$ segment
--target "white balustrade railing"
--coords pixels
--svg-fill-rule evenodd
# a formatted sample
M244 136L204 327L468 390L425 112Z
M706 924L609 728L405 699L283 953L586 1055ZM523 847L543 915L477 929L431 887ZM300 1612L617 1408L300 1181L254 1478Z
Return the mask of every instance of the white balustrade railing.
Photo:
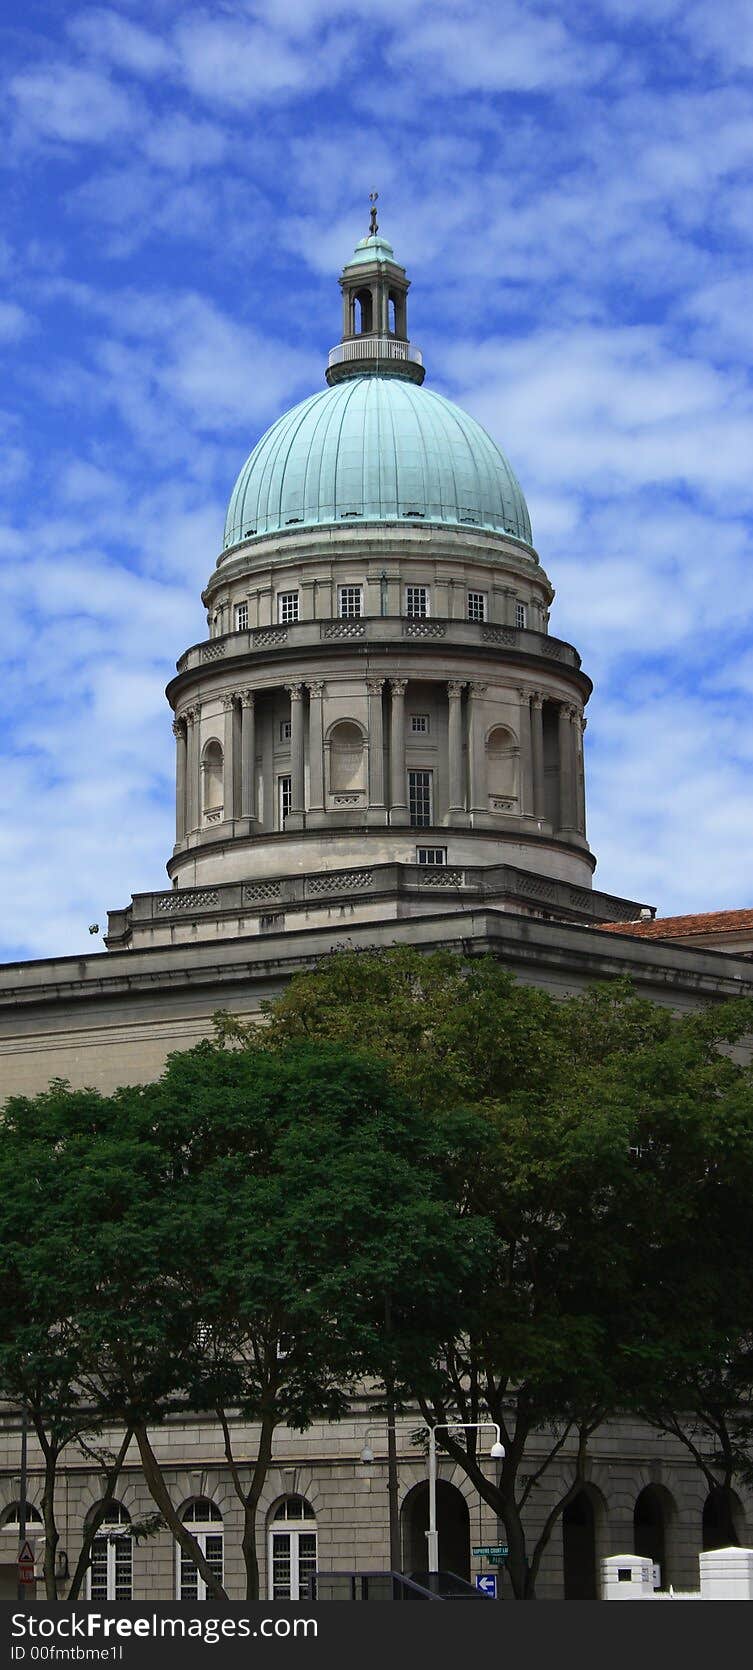
M409 342L388 336L376 335L361 335L338 344L329 351L328 366L366 358L375 358L387 360L409 361L419 365L423 364L422 353Z

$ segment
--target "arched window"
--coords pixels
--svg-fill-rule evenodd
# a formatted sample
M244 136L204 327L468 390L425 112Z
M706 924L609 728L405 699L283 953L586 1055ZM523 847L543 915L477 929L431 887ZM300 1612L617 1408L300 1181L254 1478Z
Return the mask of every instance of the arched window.
M354 328L355 334L370 334L373 329L373 304L371 291L365 288L355 293L354 299Z
M489 734L487 741L487 776L490 807L492 811L512 811L518 808L518 747L512 732L504 726L496 726Z
M709 1493L704 1504L702 1522L702 1547L704 1552L726 1547L740 1547L741 1507L739 1500L733 1491L727 1487L718 1486Z
M0 1516L0 1530L4 1531L13 1532L18 1536L20 1529L20 1502L16 1501L10 1504ZM33 1526L43 1524L43 1519L40 1510L33 1504L27 1501L26 1506L26 1521L27 1529Z
M332 793L361 793L365 786L364 738L360 727L354 722L345 720L335 724L329 736L330 772L330 789Z
M215 738L205 744L202 757L202 784L203 788L202 801L204 814L219 811L223 806L223 751L221 745Z
M181 1519L196 1540L214 1576L223 1583L223 1529L221 1512L211 1500L204 1498L199 1498L188 1504L181 1513ZM176 1549L177 1567L177 1598L181 1600L205 1600L207 1593L206 1585L195 1564L178 1545Z
M388 298L388 329L390 333L394 335L396 330L396 302L394 294L390 292Z
M91 1563L87 1577L87 1598L98 1601L130 1601L132 1597L132 1541L130 1516L121 1503L113 1502L108 1507L92 1545Z
M307 1597L309 1580L315 1575L317 1563L317 1534L314 1510L306 1499L300 1496L288 1496L278 1503L270 1517L268 1535L268 1599L296 1599Z

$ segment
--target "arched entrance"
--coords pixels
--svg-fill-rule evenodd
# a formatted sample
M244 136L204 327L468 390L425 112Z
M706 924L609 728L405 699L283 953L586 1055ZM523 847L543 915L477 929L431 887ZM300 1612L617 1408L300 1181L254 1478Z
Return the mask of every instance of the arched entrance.
M648 1485L639 1495L634 1506L634 1554L650 1559L654 1565L659 1567L660 1587L666 1588L670 1580L668 1567L667 1534L673 1511L673 1504L668 1492L656 1485Z
M704 1504L702 1522L702 1551L711 1551L719 1548L740 1546L741 1505L735 1493L727 1487L718 1486L709 1493Z
M445 1480L438 1479L436 1496L440 1570L451 1572L467 1581L470 1581L470 1516L465 1498L457 1488ZM403 1503L401 1513L401 1535L404 1571L408 1574L426 1572L428 1568L427 1535L429 1520L429 1505L428 1482L423 1482L410 1490Z
M562 1515L564 1598L568 1600L598 1600L596 1545L596 1519L594 1501L590 1492L583 1488L566 1506Z

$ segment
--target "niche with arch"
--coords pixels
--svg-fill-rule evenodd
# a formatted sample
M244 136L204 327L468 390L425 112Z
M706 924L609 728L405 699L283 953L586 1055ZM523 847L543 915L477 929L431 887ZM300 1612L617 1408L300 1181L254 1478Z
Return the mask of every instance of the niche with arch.
M702 1519L702 1548L704 1552L727 1547L741 1547L741 1534L743 1526L742 1506L739 1499L732 1489L720 1485L710 1491L704 1504Z
M565 1600L595 1600L599 1599L597 1563L597 1513L601 1504L596 1492L585 1486L567 1503L562 1515L563 1578Z
M335 806L357 805L363 800L366 783L366 755L364 734L359 724L350 720L343 720L336 723L330 731L327 740L329 794Z
M669 1492L662 1486L652 1484L645 1487L637 1497L634 1508L634 1553L651 1560L659 1569L659 1587L666 1588L670 1580L668 1565L668 1546L676 1511L674 1502Z
M353 310L354 318L353 322L354 334L373 334L373 299L371 291L367 288L363 288L355 293L353 300Z
M202 773L202 807L204 819L208 823L220 821L223 811L223 748L217 739L211 739L206 743L202 753L201 763Z
M486 748L487 758L487 782L490 810L494 812L506 812L517 811L519 803L519 749L515 736L506 726L498 725L491 730L487 738Z
M436 1501L440 1570L450 1572L470 1582L470 1516L467 1502L461 1491L448 1481L438 1478ZM404 1572L419 1577L428 1570L427 1535L429 1522L429 1491L427 1482L422 1481L408 1492L403 1502L400 1517Z

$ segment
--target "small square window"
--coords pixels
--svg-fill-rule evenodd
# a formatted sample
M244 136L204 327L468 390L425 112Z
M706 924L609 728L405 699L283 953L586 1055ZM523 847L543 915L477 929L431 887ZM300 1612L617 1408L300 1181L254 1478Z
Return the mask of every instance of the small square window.
M429 866L445 866L447 862L447 849L442 847L416 847L416 861L418 865Z
M429 734L430 728L430 718L428 714L411 713L410 718L410 729L413 734L420 734L424 735Z
M526 605L520 602L516 602L515 607L515 626L519 629L525 629L527 625L527 609Z
M279 733L281 743L291 741L292 731L292 722L289 718L280 722Z
M278 620L280 624L285 624L297 622L299 618L299 595L297 591L278 593Z
M244 631L248 629L249 621L249 611L247 602L243 602L235 606L235 627L236 631Z
M468 619L474 621L486 621L486 594L478 591L469 591L467 595L467 609Z
M340 618L360 618L362 614L362 587L354 585L347 585L339 588L339 612Z
M429 589L424 586L406 586L406 615L411 618L426 618L429 614Z

